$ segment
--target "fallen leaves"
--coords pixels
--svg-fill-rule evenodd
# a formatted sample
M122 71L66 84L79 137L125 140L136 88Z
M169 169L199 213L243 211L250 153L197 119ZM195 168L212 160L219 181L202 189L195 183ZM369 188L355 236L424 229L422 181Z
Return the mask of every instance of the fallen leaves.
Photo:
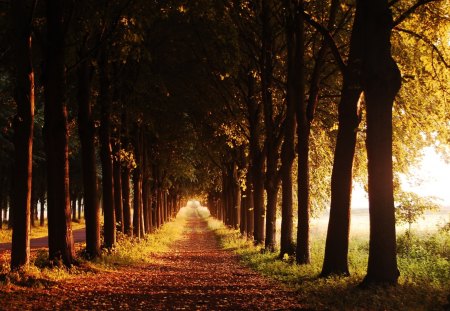
M247 268L242 267L235 256L230 252L221 250L212 231L208 230L204 220L194 214L187 219L182 238L173 243L171 252L151 255L155 257L151 264L120 267L117 270L79 276L59 282L57 286L45 289L38 288L25 290L20 288L6 289L0 286L0 310L46 309L69 310L168 310L283 310L300 309L301 305L296 299L294 293L284 290Z

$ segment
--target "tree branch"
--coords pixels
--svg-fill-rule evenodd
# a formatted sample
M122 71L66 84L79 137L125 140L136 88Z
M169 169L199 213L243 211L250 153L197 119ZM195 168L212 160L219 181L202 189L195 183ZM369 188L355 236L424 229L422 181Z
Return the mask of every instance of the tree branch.
M406 19L419 7L426 4L438 0L418 0L417 2L400 15L393 23L393 28L397 26Z
M431 47L433 51L437 53L438 57L442 62L445 66L446 68L450 68L450 66L445 59L443 54L442 53L438 48L431 40L424 36L413 31L406 29L398 27L393 28L399 32L403 32L413 36L414 37L422 41Z
M330 49L341 71L341 72L345 72L346 68L346 64L344 62L336 44L328 29L327 29L319 23L312 18L308 13L304 12L303 11L303 15L305 19L305 21L313 27L323 35L325 40L329 46Z

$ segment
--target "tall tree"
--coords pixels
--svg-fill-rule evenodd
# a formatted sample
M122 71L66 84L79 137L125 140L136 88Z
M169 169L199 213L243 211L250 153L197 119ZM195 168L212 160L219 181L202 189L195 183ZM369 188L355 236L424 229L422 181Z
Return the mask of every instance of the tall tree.
M102 169L102 185L104 221L104 243L106 248L112 248L116 242L116 227L115 218L114 195L113 163L111 141L111 109L112 103L110 83L110 74L107 48L103 47L99 58L99 79L100 89L99 98L98 98L101 110L100 127L100 139L101 143L100 154Z
M32 185L32 160L33 138L34 112L34 73L32 61L32 35L31 31L32 21L36 1L19 0L11 2L12 15L15 38L14 51L16 68L15 79L15 99L17 106L17 113L14 120L15 173L12 192L12 207L14 211L11 260L11 269L16 269L29 264L30 254L30 243L29 239L30 227L30 216Z
M97 170L95 148L95 128L92 110L91 95L91 85L93 73L93 67L91 64L91 58L87 55L86 42L84 42L78 54L81 60L78 69L78 89L77 93L78 109L78 129L81 146L83 188L84 196L84 206L86 230L86 251L89 257L96 257L100 255L100 214L98 198Z
M331 198L330 215L327 234L324 260L321 275L326 276L333 274L339 274L348 275L348 253L350 222L350 211L353 171L353 164L357 135L357 131L360 121L360 98L362 90L360 79L361 74L362 40L363 40L361 28L362 19L359 6L357 7L353 24L350 42L350 48L347 63L343 72L343 83L341 93L341 97L338 108L339 117L339 125L334 156L334 160L331 181Z
M401 87L401 74L391 54L391 31L393 22L388 0L382 1L358 1L357 5L361 8L363 24L363 37L362 78L367 110L367 138L366 143L368 159L368 178L370 225L369 257L367 274L364 280L364 284L375 283L385 283L396 284L399 276L396 254L395 212L393 192L392 134L392 111L394 99Z
M285 254L293 255L295 250L293 239L293 191L292 168L295 155L295 137L296 121L295 116L298 92L302 90L301 86L296 85L303 80L298 75L302 75L303 69L296 66L296 62L300 60L297 49L295 33L295 27L298 27L298 20L300 12L296 5L291 0L285 1L286 17L287 64L286 115L284 123L284 137L281 154L281 158L282 164L281 168L282 192L282 216L280 246L280 258L283 258Z
M48 200L48 213L49 259L54 260L62 259L65 265L70 266L74 261L74 250L71 221L69 182L68 143L67 112L65 102L66 79L65 64L65 34L69 20L65 17L66 1L47 0L46 5L47 33L47 40L44 64L44 86L45 108L44 141L47 158Z
M307 117L307 107L304 95L305 86L304 75L300 74L297 78L297 94L296 99L297 101L296 110L298 149L298 169L297 173L298 193L298 222L297 233L296 262L299 264L308 264L310 261L309 238L310 199L309 169L309 123ZM296 59L295 71L301 72L304 68L304 47L305 43L304 36L304 19L302 14L296 13L296 23L294 28ZM303 0L297 2L297 10L303 11Z
M273 78L275 52L274 51L274 35L273 22L274 24L273 3L271 0L262 0L261 5L262 41L261 66L261 94L264 113L266 158L266 168L265 185L267 196L266 227L265 248L270 251L274 251L276 234L276 212L280 178L278 173L279 145L281 141L278 138L276 126L277 125L274 119Z

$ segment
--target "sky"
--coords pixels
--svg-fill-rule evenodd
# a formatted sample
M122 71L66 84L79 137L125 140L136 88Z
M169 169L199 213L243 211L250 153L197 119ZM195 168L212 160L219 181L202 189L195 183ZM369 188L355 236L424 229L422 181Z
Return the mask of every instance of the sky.
M450 207L450 164L445 162L435 151L433 148L425 148L423 152L424 154L423 160L416 166L410 169L410 175L401 177L401 185L403 190L414 192L422 196L432 196L437 198L437 203L446 207ZM367 194L361 184L355 183L354 185L352 197L352 208L368 208L368 201Z

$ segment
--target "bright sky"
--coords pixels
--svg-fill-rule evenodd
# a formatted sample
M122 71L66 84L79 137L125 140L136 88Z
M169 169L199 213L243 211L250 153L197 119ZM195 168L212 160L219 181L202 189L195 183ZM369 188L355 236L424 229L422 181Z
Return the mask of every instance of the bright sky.
M433 148L425 148L423 151L424 157L418 166L411 168L409 176L402 176L401 180L402 188L405 191L415 192L422 196L432 196L438 199L437 203L446 207L450 207L450 164L446 163L434 150ZM361 184L355 183L352 195L352 208L368 208L368 201L367 194Z

